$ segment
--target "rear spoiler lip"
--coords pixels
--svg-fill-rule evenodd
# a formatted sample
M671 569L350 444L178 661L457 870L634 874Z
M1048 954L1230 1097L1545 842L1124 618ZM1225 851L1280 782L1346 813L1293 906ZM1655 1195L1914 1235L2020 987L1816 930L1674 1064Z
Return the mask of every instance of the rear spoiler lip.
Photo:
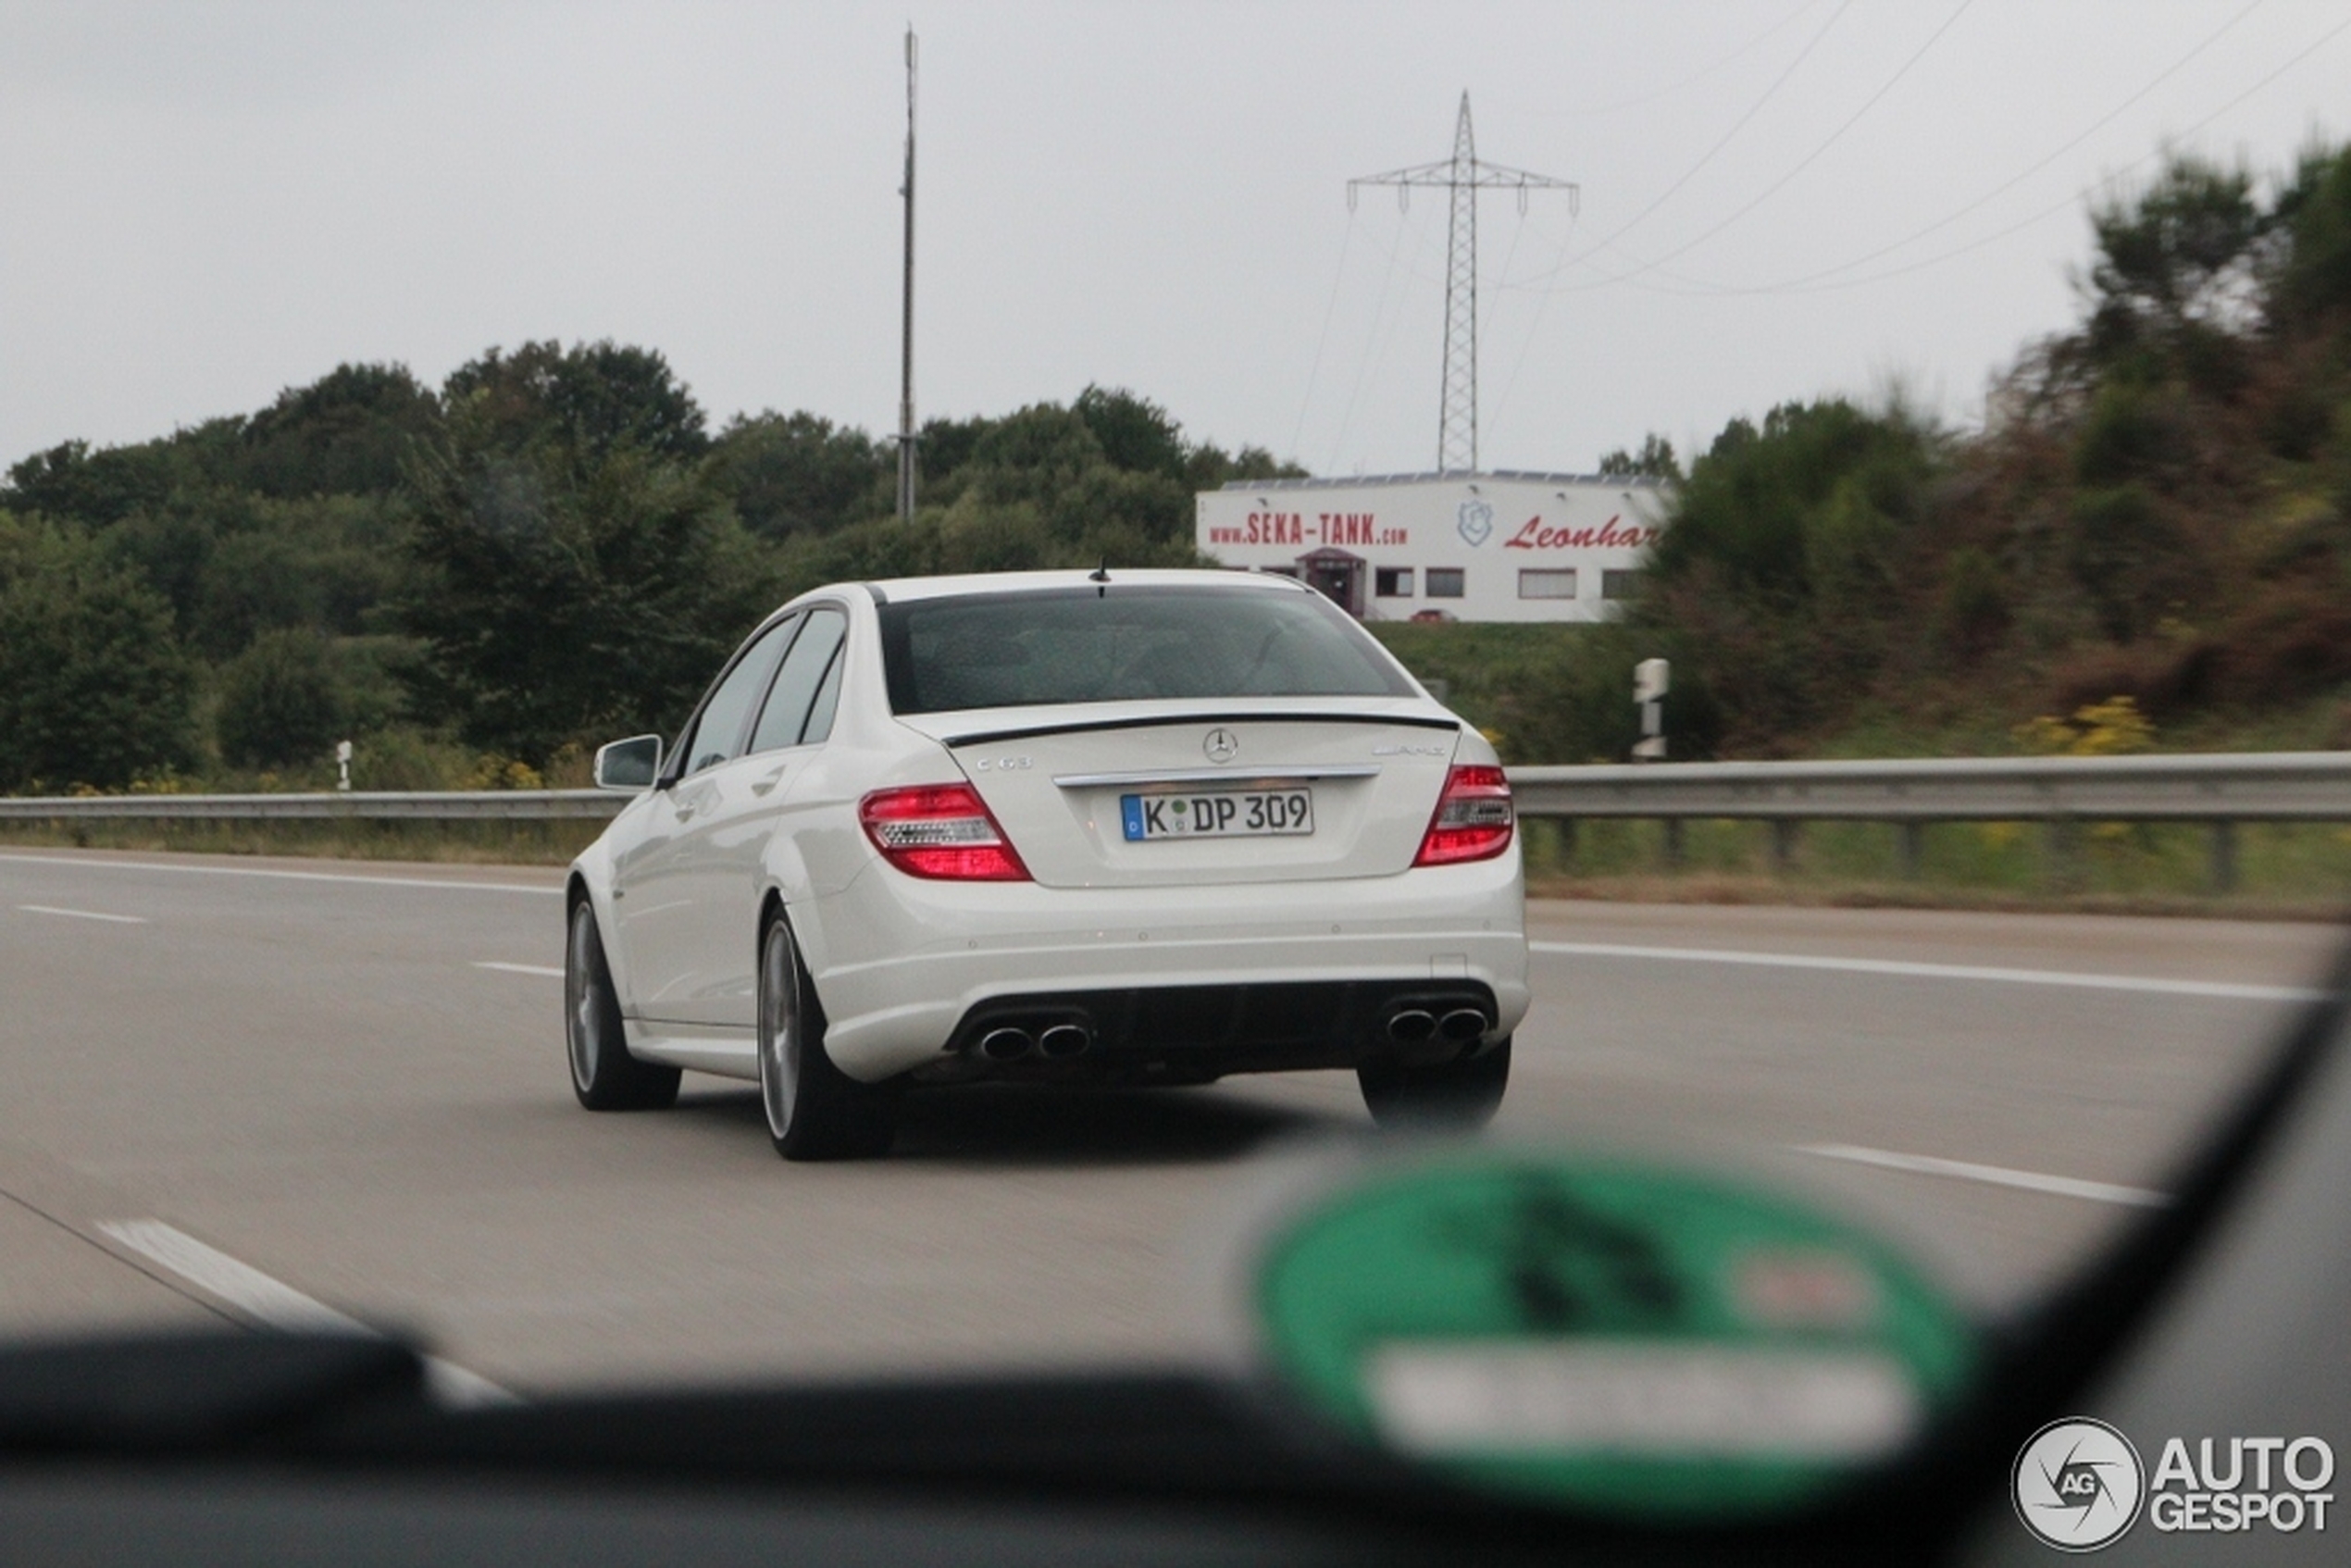
M1232 712L1198 711L1174 715L1150 715L1061 723L1046 723L937 737L939 744L949 747L1001 742L1044 736L1133 728L1250 723L1319 723L1410 727L1459 732L1464 728L1459 719L1431 716L1322 711L1281 712Z

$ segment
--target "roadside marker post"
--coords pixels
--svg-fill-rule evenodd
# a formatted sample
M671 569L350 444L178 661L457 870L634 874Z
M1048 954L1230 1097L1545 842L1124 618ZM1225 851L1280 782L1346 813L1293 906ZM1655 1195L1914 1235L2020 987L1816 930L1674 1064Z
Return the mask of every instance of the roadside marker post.
M1670 662L1663 658L1642 659L1635 667L1634 699L1640 709L1642 739L1633 748L1632 755L1635 761L1663 761L1667 754L1667 744L1662 727L1661 701L1670 689Z

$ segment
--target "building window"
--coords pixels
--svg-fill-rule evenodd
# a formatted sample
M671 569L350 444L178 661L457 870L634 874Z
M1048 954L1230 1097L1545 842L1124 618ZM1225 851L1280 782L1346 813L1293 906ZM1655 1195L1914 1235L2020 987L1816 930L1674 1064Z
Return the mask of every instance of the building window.
M1426 595L1431 598L1462 598L1465 591L1465 570L1462 568L1432 567L1425 571Z
M1383 567L1375 569L1375 595L1384 598L1409 598L1413 596L1414 572L1413 568L1395 568Z
M1524 600L1572 600L1577 596L1577 571L1573 568L1549 568L1545 569L1521 569L1518 575L1518 596Z
M1607 600L1623 600L1632 598L1636 592L1640 573L1635 569L1603 569L1601 584L1602 599Z

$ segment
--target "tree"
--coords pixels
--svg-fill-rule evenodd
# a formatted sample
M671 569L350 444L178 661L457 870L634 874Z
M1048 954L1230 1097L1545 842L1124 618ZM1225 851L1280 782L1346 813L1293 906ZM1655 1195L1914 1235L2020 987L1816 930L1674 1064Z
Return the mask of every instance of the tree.
M1623 479L1639 477L1665 480L1680 480L1682 474L1677 456L1671 442L1652 432L1646 436L1637 451L1614 450L1600 457L1597 472L1603 477Z
M425 641L424 655L408 678L425 717L453 721L468 741L539 762L566 743L676 725L731 647L776 600L772 573L700 469L621 442L601 447L554 440L517 454L499 449L499 411L466 403L453 416L451 437L417 466L418 510L405 547L415 575L401 609L406 628Z
M1218 489L1230 482L1308 477L1307 470L1296 464L1275 459L1266 448L1248 445L1230 454L1213 442L1204 442L1192 449L1186 465L1183 481L1194 492Z
M554 342L527 342L509 356L497 347L452 373L442 387L442 404L448 415L466 410L469 441L515 453L551 442L592 454L628 447L668 461L699 457L709 446L703 412L660 353L603 341L566 350Z
M918 457L925 498L950 496L960 488L959 478L982 440L999 422L983 417L962 420L934 418L925 422L920 432Z
M243 423L236 468L242 487L276 498L335 494L390 494L402 487L409 454L417 442L429 439L440 421L440 404L433 392L417 382L404 366L345 364L306 387L285 389L271 404Z
M731 498L745 527L763 538L779 540L808 532L828 532L889 512L895 470L895 456L862 430L839 426L805 411L784 417L771 410L755 417L737 416L715 440L707 460L719 491Z
M1162 406L1124 389L1108 390L1090 384L1079 395L1071 408L1095 438L1105 458L1115 467L1132 472L1155 474L1178 480L1184 477L1189 449L1179 426Z
M2091 219L2097 254L2088 279L2091 311L2085 336L2094 355L2110 364L2146 348L2160 352L2198 346L2196 340L2246 330L2258 321L2262 254L2273 222L2256 196L2252 174L2241 168L2228 171L2191 156L2170 159L2149 188L2094 207Z
M180 480L168 442L155 442L132 447L93 450L87 442L76 440L28 456L8 468L9 488L0 500L15 511L37 514L56 521L103 527L166 500Z
M971 484L984 499L995 502L1024 501L1048 503L1089 469L1108 465L1105 452L1084 419L1076 413L1050 403L1028 405L992 424L975 443L967 464Z
M2295 323L2317 322L2331 313L2351 309L2351 145L2333 150L2315 149L2302 157L2294 181L2279 197L2275 209L2291 236L2291 252L2283 264L2275 291L2274 314Z
M145 774L184 765L192 759L193 671L173 637L169 605L134 574L110 560L85 537L42 524L27 524L0 512L0 788L120 787Z
M327 640L307 627L265 632L223 669L216 730L224 759L239 765L271 766L323 759L348 722L348 707L330 666L331 648Z

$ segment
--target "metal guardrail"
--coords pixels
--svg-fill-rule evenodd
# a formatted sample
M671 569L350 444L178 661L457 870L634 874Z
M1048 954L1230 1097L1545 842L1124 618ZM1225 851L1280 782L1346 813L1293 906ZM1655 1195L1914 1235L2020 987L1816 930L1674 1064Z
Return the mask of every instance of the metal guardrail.
M2121 756L1702 763L1512 767L1509 772L1521 815L1532 817L1682 818L1912 821L2013 820L2269 820L2351 821L2351 751ZM445 820L610 818L627 803L627 794L591 789L521 790L102 795L0 798L0 819L121 818L245 820L352 817Z
M1521 767L1509 770L1521 815L1540 819L1653 818L1666 823L1668 860L1678 857L1681 823L1691 819L1772 821L1775 859L1790 862L1803 821L1874 821L1898 825L1905 869L1918 870L1927 824L1958 821L2030 821L2048 824L2056 857L2065 859L2079 824L2108 821L2202 822L2211 830L2211 881L2223 891L2235 883L2235 826L2242 822L2351 821L2351 752L2073 757L1669 764ZM168 794L0 799L0 820L600 820L615 816L630 797L596 790L434 792L370 791L222 795Z
M1527 816L1889 821L2351 821L2351 752L1760 763L1719 763L1524 767L1509 770L1520 811Z
M1681 827L1687 819L1770 821L1774 862L1785 870L1793 861L1804 821L1882 821L1898 826L1901 868L1907 877L1920 872L1928 824L1961 821L2031 821L2046 825L2050 863L2065 881L2078 859L2081 825L2092 822L2201 822L2209 831L2208 883L2215 891L2231 891L2237 884L2237 826L2242 822L2351 821L2351 752L2104 756L1636 765L1517 768L1510 774L1521 815L1562 820L1570 833L1580 818L1662 819L1668 864L1681 859Z
M143 794L96 796L0 798L0 820L203 820L224 821L328 819L461 821L499 820L608 819L618 813L630 797L604 790L588 790L405 792L389 791L230 794Z

